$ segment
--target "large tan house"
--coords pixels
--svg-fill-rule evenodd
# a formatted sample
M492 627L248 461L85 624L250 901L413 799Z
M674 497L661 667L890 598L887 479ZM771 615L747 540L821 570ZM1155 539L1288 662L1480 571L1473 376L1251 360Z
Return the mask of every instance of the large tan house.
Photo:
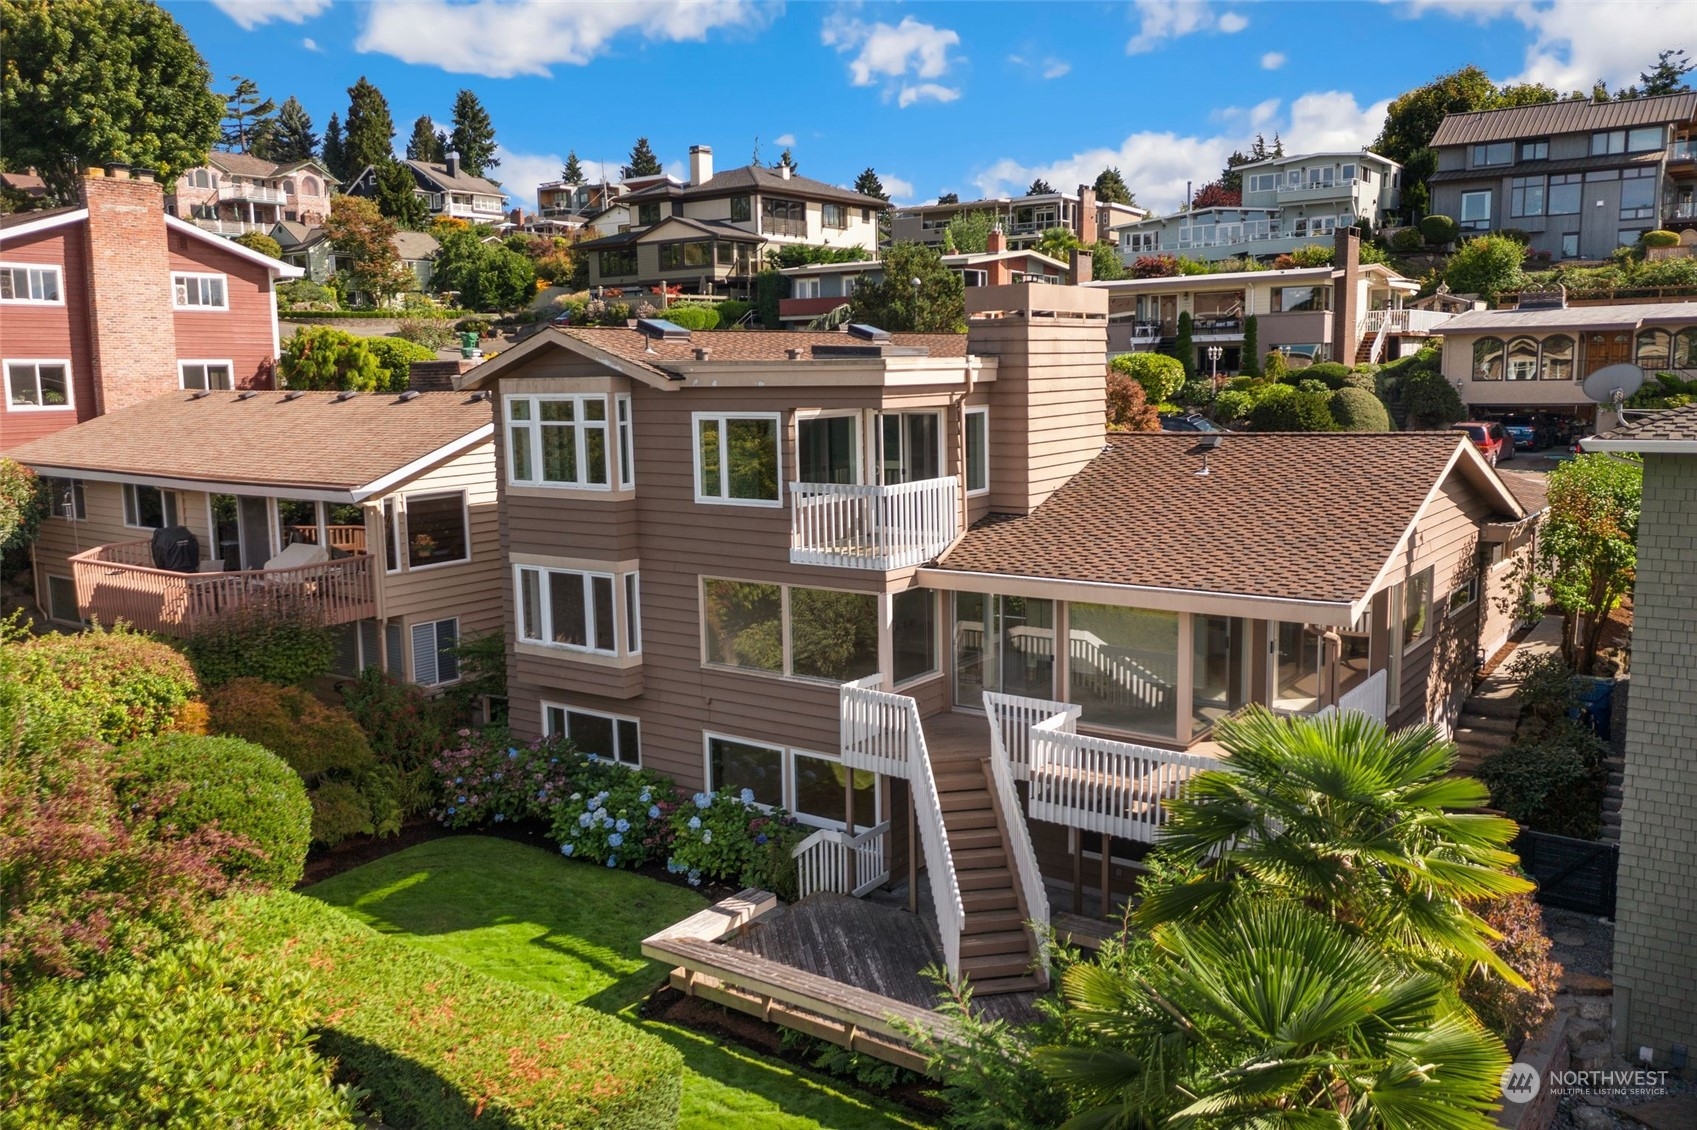
M628 329L549 329L461 376L463 385L495 393L512 722L519 735L560 734L618 761L662 771L690 788L749 790L760 804L785 807L819 830L800 848L804 890L863 894L923 865L943 963L987 995L1031 989L1032 940L1023 923L1049 920L1049 890L1080 892L1085 860L1110 893L1123 893L1176 785L1213 759L1213 724L1249 702L1299 714L1351 707L1390 721L1453 723L1486 637L1508 631L1484 613L1532 519L1460 435L1228 435L1213 448L1180 434L1103 434L1108 294L1082 287L1020 284L967 288L967 335L888 334L866 326L825 333L688 332L660 321Z
M423 686L446 685L460 676L450 648L460 640L502 626L491 405L482 397L446 391L388 394L264 391L168 394L115 411L22 447L12 454L46 478L55 505L32 550L36 603L48 620L63 625L124 620L140 628L182 636L228 612L263 606L304 609L336 627L341 642L337 671L351 675L373 664ZM154 557L161 541L173 555Z

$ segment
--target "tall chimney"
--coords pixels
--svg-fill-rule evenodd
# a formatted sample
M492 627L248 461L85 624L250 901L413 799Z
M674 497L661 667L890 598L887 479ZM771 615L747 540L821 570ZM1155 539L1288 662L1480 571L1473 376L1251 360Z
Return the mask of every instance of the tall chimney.
M1099 230L1096 193L1093 186L1081 184L1078 188L1078 197L1077 214L1075 218L1075 229L1082 243L1088 245L1096 242Z
M85 250L90 314L94 414L102 414L178 389L174 303L168 233L163 205L163 186L154 180L133 179L125 166L116 166L107 176L97 169L88 169L79 185L79 195L88 212Z
M460 162L460 156L457 151L449 150L445 156L445 163L447 174L450 178L459 176Z
M714 174L712 147L707 145L692 145L689 150L690 168L690 182L692 186L699 186L712 178Z
M1360 341L1359 328L1361 317L1359 234L1355 227L1337 227L1335 231L1333 274L1333 323L1332 330L1333 360L1351 366L1355 364Z
M999 222L991 231L987 238L986 252L992 254L998 254L1006 250L1006 237Z
M789 164L785 163L778 166L778 171L782 179L787 181L791 178L792 170Z
M1091 281L1093 276L1093 253L1091 248L1074 248L1069 255L1069 265L1072 285L1080 285Z

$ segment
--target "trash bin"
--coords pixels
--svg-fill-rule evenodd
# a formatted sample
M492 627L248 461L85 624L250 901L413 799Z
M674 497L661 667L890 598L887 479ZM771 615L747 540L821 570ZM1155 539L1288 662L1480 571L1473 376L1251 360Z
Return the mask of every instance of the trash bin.
M467 359L473 359L480 356L479 342L480 334L474 330L459 332L460 347L462 358Z
M1569 717L1579 720L1589 725L1600 739L1607 741L1611 736L1612 701L1615 679L1586 676L1575 676L1571 682L1578 705L1569 709Z

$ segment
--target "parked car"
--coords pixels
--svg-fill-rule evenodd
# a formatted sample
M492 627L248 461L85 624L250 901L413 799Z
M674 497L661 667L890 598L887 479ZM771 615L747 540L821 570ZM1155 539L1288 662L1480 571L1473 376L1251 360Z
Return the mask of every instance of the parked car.
M1503 418L1500 422L1505 430L1514 442L1516 450L1536 451L1545 446L1549 435L1547 425L1541 425L1528 416L1520 415L1510 415Z
M1160 430L1174 432L1224 432L1229 430L1196 413L1160 415Z
M1453 430L1465 432L1492 466L1513 459L1515 452L1515 441L1500 422L1469 421L1452 425Z

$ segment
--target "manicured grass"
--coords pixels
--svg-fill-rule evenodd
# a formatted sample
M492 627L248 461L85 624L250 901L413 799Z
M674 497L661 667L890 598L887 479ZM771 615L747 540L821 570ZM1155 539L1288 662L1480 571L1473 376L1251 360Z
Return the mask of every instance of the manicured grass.
M706 906L706 900L690 891L630 873L598 867L510 841L470 836L437 840L398 852L313 886L305 893L347 910L380 931L402 935L415 944L497 978L615 1014L666 1041L685 1057L681 1126L685 1130L810 1130L817 1127L854 1130L926 1125L918 1117L812 1074L799 1074L789 1065L688 1029L638 1018L635 1006L666 979L664 967L641 956L640 939Z

